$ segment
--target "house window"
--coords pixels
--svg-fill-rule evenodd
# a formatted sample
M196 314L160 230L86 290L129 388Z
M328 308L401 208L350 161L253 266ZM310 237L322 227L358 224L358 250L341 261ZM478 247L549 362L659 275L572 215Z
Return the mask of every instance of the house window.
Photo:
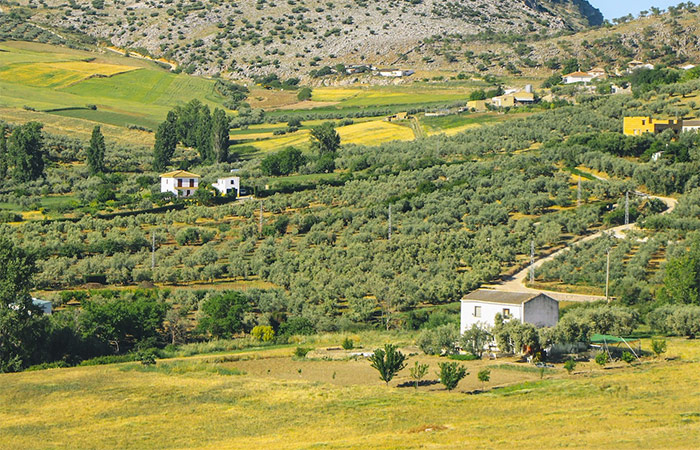
M510 309L508 308L504 308L503 311L503 316L505 317L510 316Z
M182 179L177 179L177 185L178 187L182 187L183 181Z
M190 179L190 187L194 187L195 186L194 181L194 179Z
M474 309L474 316L477 317L481 317L481 306L475 306Z

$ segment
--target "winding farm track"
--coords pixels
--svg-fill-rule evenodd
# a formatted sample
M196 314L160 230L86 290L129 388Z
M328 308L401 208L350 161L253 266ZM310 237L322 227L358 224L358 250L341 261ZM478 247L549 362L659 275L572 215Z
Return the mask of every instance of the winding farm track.
M529 275L529 266L520 271L499 283L485 286L484 287L506 292L542 292L559 301L580 302L587 302L605 299L605 296L588 295L576 294L530 288L525 286L525 282ZM563 253L580 244L600 237L604 234L611 234L618 238L624 238L627 232L638 227L635 223L609 228L577 240L563 248L534 262L535 270L546 262L552 260ZM636 195L660 200L666 204L667 208L662 214L667 214L673 211L677 204L677 200L669 197L656 196L643 193L639 191L634 191ZM607 181L605 178L592 174L591 175L600 180Z

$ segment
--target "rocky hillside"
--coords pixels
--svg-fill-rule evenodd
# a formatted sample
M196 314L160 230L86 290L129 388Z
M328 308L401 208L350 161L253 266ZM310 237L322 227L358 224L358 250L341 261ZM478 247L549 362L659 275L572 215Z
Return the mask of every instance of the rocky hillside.
M294 76L306 76L312 69L325 65L364 63L383 65L397 64L411 54L420 54L424 45L440 37L530 33L545 36L578 30L602 23L602 15L585 0L242 0L234 1L212 0L68 0L21 0L22 5L31 7L33 23L83 32L113 46L132 49L178 62L186 71L203 74L228 73L233 77L246 77L272 72Z

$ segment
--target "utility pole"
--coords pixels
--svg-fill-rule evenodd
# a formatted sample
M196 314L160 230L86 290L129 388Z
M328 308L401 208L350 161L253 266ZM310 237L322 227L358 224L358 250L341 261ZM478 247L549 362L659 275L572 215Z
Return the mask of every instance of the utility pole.
M263 222L263 203L264 202L260 201L259 220L259 227L258 225L259 231L259 235L262 236Z
M629 191L626 191L625 206L625 225L629 225L630 221L629 220Z
M530 283L534 283L535 277L535 270L534 265L535 261L534 244L534 240L531 241L530 269L529 273L530 277Z
M607 254L606 277L605 296L608 303L610 302L609 293L609 282L610 262L610 250L608 247Z
M388 239L390 242L392 235L392 207L393 206L389 205L388 216Z
M152 229L152 253L151 264L153 270L155 267L155 233Z
M582 190L581 178L580 174L578 178L577 195L577 206L580 206L581 204Z

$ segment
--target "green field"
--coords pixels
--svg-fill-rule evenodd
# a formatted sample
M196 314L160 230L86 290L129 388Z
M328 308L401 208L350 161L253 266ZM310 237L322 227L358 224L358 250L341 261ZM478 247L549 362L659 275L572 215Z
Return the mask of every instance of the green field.
M671 340L668 354L676 361L648 358L638 364L615 363L602 370L593 361L580 363L570 376L558 365L541 376L536 371L510 370L530 367L507 359L463 362L470 373L453 392L448 392L438 383L418 388L397 386L409 381L407 368L386 388L366 360L337 359L321 348L304 360L291 358L292 346L159 361L153 368L136 363L59 369L0 375L3 388L0 393L0 444L3 448L22 449L51 448L186 448L209 449L232 448L367 448L378 449L401 448L691 448L700 438L700 397L696 394L700 373L697 369L700 346L696 341ZM416 356L409 359L431 364L427 380L435 380L438 357ZM476 378L476 371L490 366L493 378L484 387ZM379 342L364 336L354 336L370 349ZM325 340L315 345L333 345Z
M77 51L62 54L61 49L37 44L7 42L0 45L0 84L0 107L17 108L26 107L41 111L70 107L84 107L89 104L97 105L97 110L74 110L52 113L124 127L130 124L154 129L172 107L196 98L213 107L220 106L224 99L214 92L214 80L167 72L155 64L124 57Z

